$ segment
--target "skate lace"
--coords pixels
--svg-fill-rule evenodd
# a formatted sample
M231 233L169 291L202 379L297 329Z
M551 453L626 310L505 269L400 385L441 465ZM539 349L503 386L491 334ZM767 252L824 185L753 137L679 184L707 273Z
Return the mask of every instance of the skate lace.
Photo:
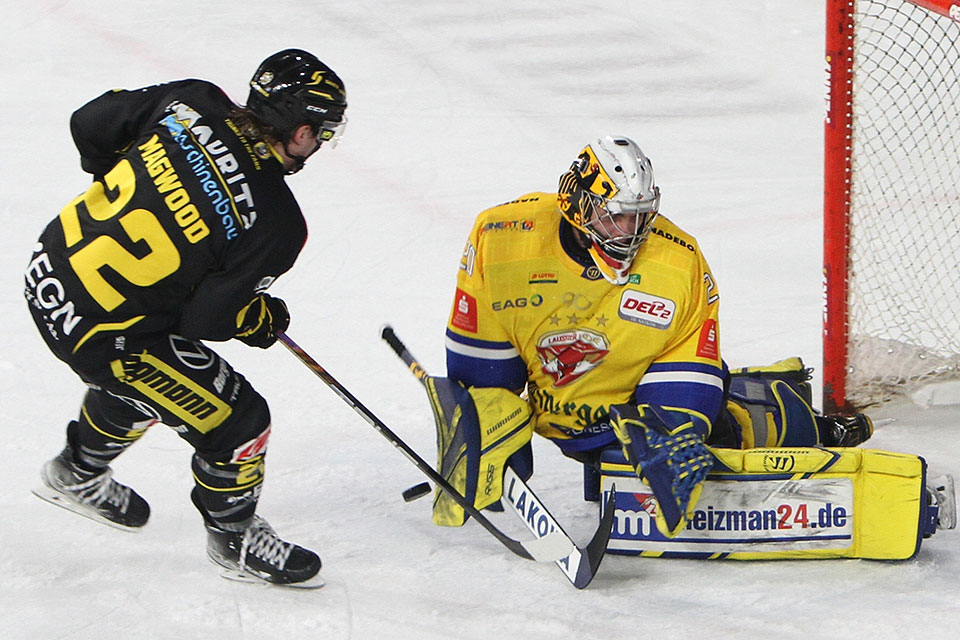
M118 507L122 512L126 512L130 499L131 489L112 480L112 469L108 468L106 471L82 483L65 487L76 495L82 503L97 506L107 503Z
M242 565L246 565L246 556L251 555L278 569L283 568L292 550L294 545L279 538L268 524L257 515L254 522L244 534L240 560Z

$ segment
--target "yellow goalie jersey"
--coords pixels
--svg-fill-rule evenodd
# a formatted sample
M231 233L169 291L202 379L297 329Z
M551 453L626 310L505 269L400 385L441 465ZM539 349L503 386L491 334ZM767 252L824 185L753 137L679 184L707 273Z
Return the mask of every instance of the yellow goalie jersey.
M606 281L584 252L578 252L569 226L562 230L555 193L532 193L479 214L461 260L455 297L446 335L448 376L470 387L504 387L519 393L526 387L533 410L536 431L569 452L595 449L616 441L606 419L610 405L630 402L656 405L691 415L698 432L705 438L722 404L724 370L718 342L718 290L695 240L661 215L633 263L627 284L619 286Z

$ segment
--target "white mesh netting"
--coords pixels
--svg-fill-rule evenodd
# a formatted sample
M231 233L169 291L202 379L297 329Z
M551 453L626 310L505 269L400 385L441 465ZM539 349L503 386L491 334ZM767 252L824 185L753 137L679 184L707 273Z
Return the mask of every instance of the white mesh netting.
M847 399L858 407L873 404L899 393L911 394L928 382L960 377L960 138L960 23L901 0L856 0L855 12L849 296L849 345Z

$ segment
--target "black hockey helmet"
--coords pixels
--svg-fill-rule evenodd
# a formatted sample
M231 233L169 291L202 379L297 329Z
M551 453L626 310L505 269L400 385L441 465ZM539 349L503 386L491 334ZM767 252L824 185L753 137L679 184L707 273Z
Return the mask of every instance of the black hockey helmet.
M299 125L306 124L317 126L322 132L321 139L326 140L336 137L345 121L346 97L344 85L338 76L315 56L305 51L297 49L286 49L270 56L261 63L251 79L247 108L262 121L275 129L285 143Z

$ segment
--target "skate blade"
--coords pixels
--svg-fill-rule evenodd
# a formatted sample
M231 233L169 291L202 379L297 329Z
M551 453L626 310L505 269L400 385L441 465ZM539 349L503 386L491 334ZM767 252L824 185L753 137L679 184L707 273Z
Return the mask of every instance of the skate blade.
M936 498L936 503L939 508L938 529L947 530L955 529L957 524L957 509L954 480L951 474L946 474L928 481L928 486L933 492Z
M142 527L132 527L114 522L106 518L92 507L75 502L57 491L45 485L41 485L32 489L32 494L44 501L80 515L99 523L117 529L133 533L139 532Z
M238 569L230 569L217 565L220 572L220 576L228 580L256 585L300 589L317 589L323 587L326 583L319 573L308 580L296 583L272 583L254 574Z

